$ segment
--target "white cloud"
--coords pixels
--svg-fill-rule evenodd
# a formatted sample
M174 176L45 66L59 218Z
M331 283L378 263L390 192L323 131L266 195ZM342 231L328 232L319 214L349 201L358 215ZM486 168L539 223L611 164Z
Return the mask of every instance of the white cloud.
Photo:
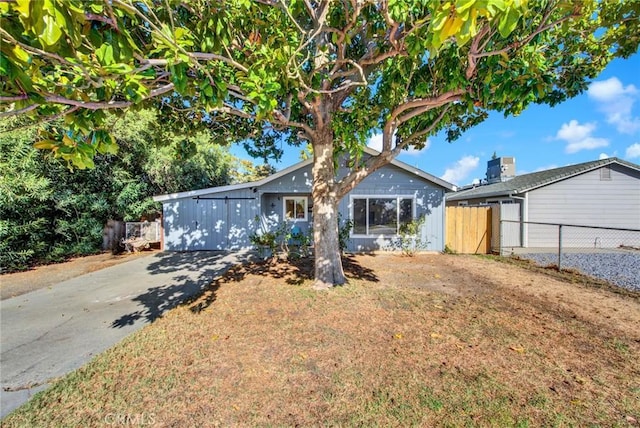
M625 152L625 158L632 159L636 158L640 158L640 143L635 143L628 147L627 148Z
M464 156L453 165L447 168L441 178L446 181L450 182L454 184L460 184L461 181L467 178L472 171L478 166L480 159L479 157L471 156Z
M596 125L593 123L587 123L583 125L579 124L576 120L572 120L568 123L564 123L560 129L557 133L556 138L563 140L570 141L577 141L589 138L591 133L596 129Z
M382 134L376 134L372 136L367 144L367 146L373 149L378 151L382 151L383 139ZM403 150L402 154L403 153L411 155L419 155L430 147L431 141L427 139L423 148L419 150L415 149L416 148L411 147L407 150ZM395 134L392 141L392 145L395 145Z
M607 159L610 157L609 155L603 152L604 153L600 153L599 158L600 160Z
M598 103L598 109L606 115L607 122L615 126L618 132L626 134L633 134L640 129L640 117L634 117L632 112L634 103L640 96L640 92L635 86L631 84L625 87L618 78L614 77L606 80L593 82L590 86L587 93L589 97Z
M607 147L609 144L608 140L600 138L593 138L589 137L591 138L586 138L580 141L571 142L567 145L565 149L566 153L570 154L575 153L582 150L590 150L602 147Z
M610 142L606 139L593 137L591 134L596 129L596 125L593 123L587 123L583 125L579 124L576 120L572 120L568 123L564 123L556 135L556 139L565 141L567 144L565 148L565 152L571 154L583 150L589 150L608 146Z

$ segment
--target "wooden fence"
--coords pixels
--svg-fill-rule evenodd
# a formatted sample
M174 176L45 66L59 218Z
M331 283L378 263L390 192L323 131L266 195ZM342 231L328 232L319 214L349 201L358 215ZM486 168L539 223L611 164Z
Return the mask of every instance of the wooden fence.
M487 254L491 253L491 249L492 211L490 206L473 207L453 206L446 208L446 245L449 249L458 253L471 254Z
M108 221L103 230L103 239L102 250L110 250L115 253L119 251L121 247L121 242L125 235L125 224L123 221L109 220Z

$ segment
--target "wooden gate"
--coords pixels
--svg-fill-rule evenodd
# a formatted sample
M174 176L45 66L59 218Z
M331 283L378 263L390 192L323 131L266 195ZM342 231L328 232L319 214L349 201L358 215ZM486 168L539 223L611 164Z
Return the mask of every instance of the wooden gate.
M492 228L491 215L491 210L490 206L474 207L454 206L446 208L446 245L449 249L458 253L469 254L487 254L491 253L491 232Z

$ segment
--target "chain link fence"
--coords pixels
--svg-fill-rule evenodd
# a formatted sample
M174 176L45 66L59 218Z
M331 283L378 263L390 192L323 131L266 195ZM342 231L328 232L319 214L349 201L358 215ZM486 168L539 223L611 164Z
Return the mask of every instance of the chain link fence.
M587 275L605 280L611 283L628 289L640 291L640 229L635 229L519 221L511 220L500 220L499 253L504 256L515 256L530 260L541 266L553 266L560 270L573 269Z

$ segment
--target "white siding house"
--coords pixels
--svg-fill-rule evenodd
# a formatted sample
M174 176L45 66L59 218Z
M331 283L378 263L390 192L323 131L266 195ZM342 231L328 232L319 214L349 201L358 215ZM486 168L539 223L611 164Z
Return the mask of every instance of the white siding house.
M547 223L629 229L640 229L640 166L617 158L610 158L527 174L520 175L508 180L461 191L447 197L447 205L516 204L520 220L531 223L521 229L523 247L555 247L558 242L558 228L532 223ZM617 246L621 244L618 240L607 242L606 234L600 234L594 231L587 233L585 228L567 228L563 240L564 244L576 247L603 246Z

